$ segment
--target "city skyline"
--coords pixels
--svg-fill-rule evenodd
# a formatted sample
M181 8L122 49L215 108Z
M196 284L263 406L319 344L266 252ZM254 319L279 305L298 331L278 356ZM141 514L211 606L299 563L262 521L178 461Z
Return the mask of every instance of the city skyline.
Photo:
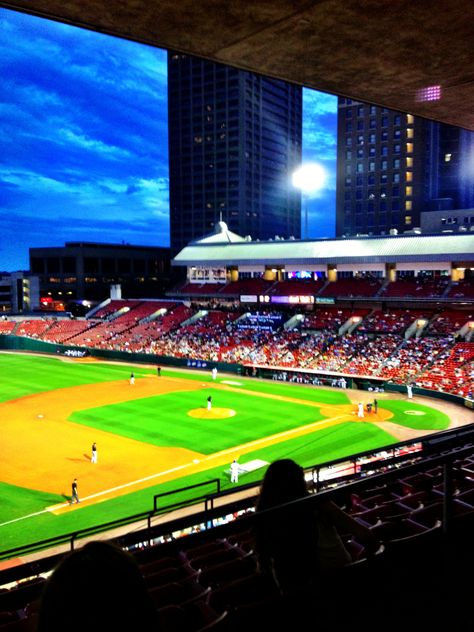
M6 10L0 8L0 66L4 90L0 99L0 124L3 152L0 168L0 207L2 211L0 251L0 271L28 269L28 248L33 247L62 246L67 241L92 241L163 246L169 245L168 149L166 51L148 46ZM336 152L337 97L303 89L303 160L319 161L328 173L326 185L306 199L310 237L333 237L335 229Z

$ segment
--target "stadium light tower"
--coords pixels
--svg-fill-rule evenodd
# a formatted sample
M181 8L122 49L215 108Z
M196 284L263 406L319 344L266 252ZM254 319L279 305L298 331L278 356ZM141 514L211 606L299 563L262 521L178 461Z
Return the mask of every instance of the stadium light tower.
M303 198L305 222L305 239L309 238L308 229L308 198L310 197L311 193L322 188L326 178L326 173L323 167L317 163L310 162L302 164L299 168L295 170L292 176L292 183L294 187L300 189Z

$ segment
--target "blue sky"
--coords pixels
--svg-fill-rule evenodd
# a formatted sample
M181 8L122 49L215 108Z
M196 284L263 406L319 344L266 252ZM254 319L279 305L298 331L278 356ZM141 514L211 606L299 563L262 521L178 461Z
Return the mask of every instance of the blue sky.
M28 248L35 246L61 246L67 241L77 240L154 245L169 245L166 52L162 50L6 10L0 10L0 270L9 271L28 268ZM303 159L321 162L328 172L326 186L308 199L309 235L315 237L334 236L335 213L336 115L336 97L304 89Z

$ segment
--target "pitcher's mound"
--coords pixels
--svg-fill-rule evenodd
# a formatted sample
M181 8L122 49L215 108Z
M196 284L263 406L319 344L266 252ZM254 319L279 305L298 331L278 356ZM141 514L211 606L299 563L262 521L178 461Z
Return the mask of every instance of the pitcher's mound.
M210 411L205 408L191 409L187 414L193 418L212 419L221 419L235 416L236 412L235 410L227 408L217 408L213 407Z

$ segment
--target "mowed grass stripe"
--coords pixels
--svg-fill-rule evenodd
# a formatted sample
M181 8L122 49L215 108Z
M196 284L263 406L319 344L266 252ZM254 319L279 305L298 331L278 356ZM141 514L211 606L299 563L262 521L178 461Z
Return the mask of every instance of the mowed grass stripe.
M138 377L151 373L150 369L132 367L125 365L119 365L100 363L91 363L83 364L58 358L0 353L0 375L2 375L2 381L0 393L0 402L7 401L38 393L74 386L119 380L128 381L131 370Z
M390 421L408 428L419 430L443 430L448 428L450 424L450 419L448 415L441 411L422 404L419 404L410 400L385 400L378 405L390 411L394 414Z
M215 389L203 389L203 391L195 391L172 393L144 399L75 412L71 415L70 420L79 423L159 446L180 446L205 454L210 454L264 437L312 423L324 419L318 408L300 403L273 400L269 398L250 397L244 393L226 391ZM191 417L188 412L195 409L205 408L207 395L211 395L215 406L232 409L237 412L235 416L222 419L202 419Z

